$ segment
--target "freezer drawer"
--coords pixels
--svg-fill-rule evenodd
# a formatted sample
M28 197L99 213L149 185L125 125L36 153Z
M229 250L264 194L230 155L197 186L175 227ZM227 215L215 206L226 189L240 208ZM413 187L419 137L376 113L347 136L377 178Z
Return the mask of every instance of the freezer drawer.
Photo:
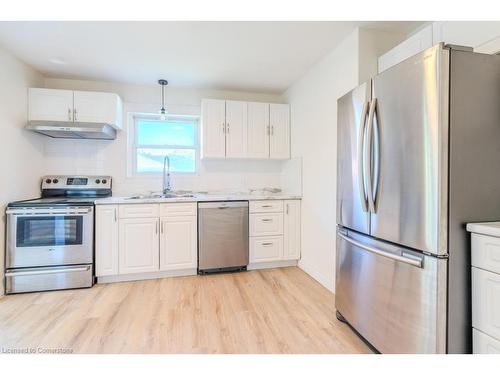
M446 353L446 282L447 260L429 256L384 242L350 231L340 229L337 234L336 308L353 327L378 350L383 353Z
M11 270L7 270L5 275L6 285L6 294L65 289L91 287L93 284L93 268L91 264L86 265L51 267L26 268Z

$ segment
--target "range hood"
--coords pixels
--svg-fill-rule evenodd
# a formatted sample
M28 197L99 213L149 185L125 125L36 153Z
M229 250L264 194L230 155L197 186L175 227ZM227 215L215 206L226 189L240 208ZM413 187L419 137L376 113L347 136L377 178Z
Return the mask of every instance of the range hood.
M116 130L108 124L102 123L85 123L44 121L30 121L26 127L26 129L54 138L85 139L91 139L112 140L116 138Z

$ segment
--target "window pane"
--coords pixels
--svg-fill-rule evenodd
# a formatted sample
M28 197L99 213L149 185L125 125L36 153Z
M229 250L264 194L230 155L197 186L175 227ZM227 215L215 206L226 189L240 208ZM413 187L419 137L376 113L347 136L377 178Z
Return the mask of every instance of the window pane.
M195 172L195 149L159 149L137 148L137 172L142 173L161 173L163 170L163 163L165 155L168 154L170 161L170 172Z
M162 145L185 146L195 146L195 127L194 122L180 121L164 121L142 120L138 120L137 127L137 145Z

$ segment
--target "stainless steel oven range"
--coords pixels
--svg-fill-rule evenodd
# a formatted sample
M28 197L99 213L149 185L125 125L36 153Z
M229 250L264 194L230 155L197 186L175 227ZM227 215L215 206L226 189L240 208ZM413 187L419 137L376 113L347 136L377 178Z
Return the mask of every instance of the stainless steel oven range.
M7 294L40 291L89 287L93 286L94 240L94 201L99 198L111 196L111 176L44 176L41 183L41 198L10 203L6 209L7 225L5 267L5 285Z

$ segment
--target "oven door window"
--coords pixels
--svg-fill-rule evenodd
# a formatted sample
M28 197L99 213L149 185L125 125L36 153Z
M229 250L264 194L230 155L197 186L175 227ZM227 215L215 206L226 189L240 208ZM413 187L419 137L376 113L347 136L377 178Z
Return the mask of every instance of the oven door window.
M82 245L83 220L82 216L28 216L17 218L17 234L16 243L17 247L34 247L53 246L76 245Z

